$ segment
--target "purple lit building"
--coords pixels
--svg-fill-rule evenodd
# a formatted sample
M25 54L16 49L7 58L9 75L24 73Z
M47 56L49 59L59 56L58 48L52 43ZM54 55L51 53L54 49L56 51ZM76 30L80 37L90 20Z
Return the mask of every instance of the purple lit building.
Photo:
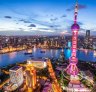
M72 33L72 49L71 58L69 60L69 64L66 70L66 71L70 76L70 80L67 90L67 92L90 92L90 90L86 88L85 87L82 83L81 84L78 76L79 71L77 67L78 60L76 56L77 48L77 42L78 36L78 32L80 28L78 24L77 23L78 6L78 3L76 3L75 10L74 19L74 23L71 27Z
M74 75L75 77L78 73L78 69L76 65L78 61L78 59L76 57L77 46L78 32L80 28L78 24L77 25L77 20L78 8L78 4L76 4L75 10L75 14L73 15L75 15L74 19L74 23L71 27L72 33L72 52L71 57L69 61L70 63L66 70L69 75Z

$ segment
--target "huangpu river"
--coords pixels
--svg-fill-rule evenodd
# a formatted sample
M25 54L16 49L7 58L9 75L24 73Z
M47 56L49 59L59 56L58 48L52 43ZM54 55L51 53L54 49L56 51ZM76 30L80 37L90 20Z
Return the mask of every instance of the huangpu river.
M0 67L6 66L11 64L20 63L21 63L29 59L36 58L34 59L47 58L53 58L58 59L60 56L60 54L62 50L60 49L47 49L33 48L32 51L32 55L30 54L31 55L27 55L23 54L27 51L26 50L17 52L13 52L4 54L0 54ZM96 62L96 51L88 51L84 50L80 50L78 51L77 52L77 56L79 60L90 62ZM68 59L71 55L71 50L69 49L64 49L64 54L66 59ZM44 52L46 53L41 53L42 50L46 51Z

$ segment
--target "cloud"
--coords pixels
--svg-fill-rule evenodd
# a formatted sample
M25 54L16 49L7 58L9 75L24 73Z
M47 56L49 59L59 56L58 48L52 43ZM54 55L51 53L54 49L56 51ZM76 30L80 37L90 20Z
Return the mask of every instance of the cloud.
M67 15L62 15L61 18L67 17Z
M60 34L65 35L71 35L71 32L69 32L66 30L61 32L60 33Z
M11 19L13 17L9 16L4 16L4 18Z
M48 22L49 21L42 21L31 18L29 19L36 24L42 25L43 26L51 28L50 27L52 28L57 27L62 27L56 23L56 24Z
M38 29L38 31L42 32L53 33L54 31L55 30L47 29L48 30L44 29Z
M19 21L23 21L25 23L32 23L29 21L24 19L20 19Z
M17 28L20 30L25 30L22 28Z
M67 19L65 20L68 24L68 26L71 26L74 22L74 20ZM78 24L81 26L85 24L80 21L77 21L77 25Z
M53 28L62 27L60 25L50 25L49 27Z
M78 6L79 10L84 9L88 8L87 7L87 6L82 4L78 4ZM74 10L74 8L76 7L72 6L71 7L66 9L66 11L70 11Z
M85 25L81 22L78 22L79 25Z
M41 30L49 30L49 28L38 28Z
M25 19L24 23L32 23L30 21L26 21Z
M72 8L68 8L68 9L65 10L67 11L72 11L73 9Z
M84 28L80 28L79 32L77 33L80 35L85 35L86 34L86 30Z
M58 20L58 18L51 18L50 21L54 21Z
M78 7L80 9L84 9L88 7L85 5L79 4Z
M25 23L31 23L34 22L32 23L36 23L34 24L31 24L27 27L36 27L36 26L35 24L38 24L36 25L41 25L46 27L53 28L60 27L60 25L54 24L47 21L43 21L37 20L33 18L29 18L29 19L19 19L19 21L23 21ZM56 20L56 18L53 19ZM30 22L30 21L31 19L31 22Z
M31 24L27 27L36 27L36 25L35 24Z

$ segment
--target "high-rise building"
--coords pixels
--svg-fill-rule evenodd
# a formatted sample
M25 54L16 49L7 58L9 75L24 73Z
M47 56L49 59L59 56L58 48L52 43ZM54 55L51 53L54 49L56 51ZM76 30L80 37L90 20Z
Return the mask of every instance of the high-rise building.
M71 48L71 41L68 41L68 48Z
M93 37L93 43L92 46L93 44L93 49L96 50L96 37Z
M90 30L86 30L86 37L90 37Z
M18 66L14 66L16 67L13 67L9 70L10 74L10 82L14 84L17 84L18 86L22 85L23 81L23 72L22 67Z
M84 48L89 49L93 48L92 47L92 40L90 36L90 30L86 30L86 35L84 41Z

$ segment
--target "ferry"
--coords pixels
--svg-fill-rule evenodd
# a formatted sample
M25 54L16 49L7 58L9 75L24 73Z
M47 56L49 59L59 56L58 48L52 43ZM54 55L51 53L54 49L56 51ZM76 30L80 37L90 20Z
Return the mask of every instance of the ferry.
M44 53L45 53L45 50L42 50L39 52Z
M29 50L23 54L27 55L32 54L32 50L31 49Z

